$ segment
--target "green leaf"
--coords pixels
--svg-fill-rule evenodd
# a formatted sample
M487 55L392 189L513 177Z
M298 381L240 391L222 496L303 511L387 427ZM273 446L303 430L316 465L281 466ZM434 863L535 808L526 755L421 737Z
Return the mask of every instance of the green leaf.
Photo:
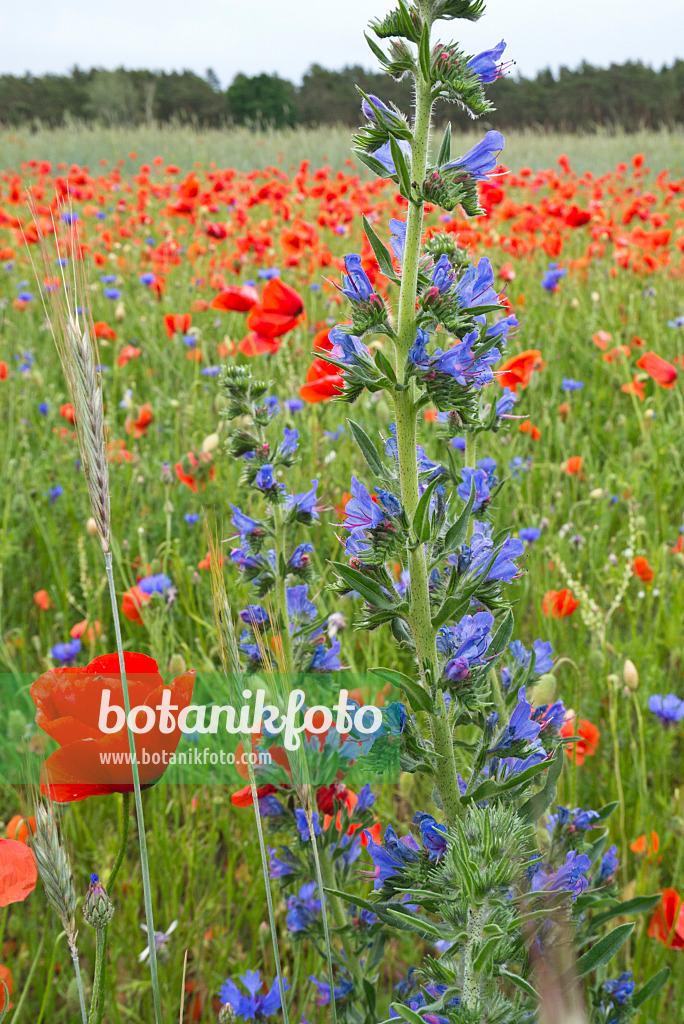
M423 77L427 83L430 83L432 78L431 71L430 38L430 23L424 22L422 30L418 49L419 62Z
M364 978L363 984L367 1007L369 1014L373 1017L375 1016L376 1002L376 988L368 979Z
M655 907L661 901L661 893L648 896L639 896L620 903L616 906L593 916L591 922L592 929L599 927L615 917L646 913Z
M609 962L622 946L634 929L634 921L626 924L618 926L597 942L584 954L578 959L575 970L577 978L581 978Z
M373 912L377 911L378 905L367 900L361 898L353 894L349 894L339 890L324 887L324 891L346 902L351 904Z
M643 1003L656 994L661 989L668 979L670 974L670 967L666 966L649 980L641 989L632 996L631 1002L634 1009L638 1009Z
M364 164L379 177L385 179L394 177L384 164L368 153L361 149L357 148L354 151L359 160Z
M356 591L371 604L385 610L393 610L397 607L395 602L386 595L378 583L370 579L362 573L342 563L331 561L330 563L337 573L352 589Z
M349 419L347 420L355 440L361 451L371 471L377 476L382 478L387 476L387 469L379 455L376 446L362 428L355 422Z
M540 996L532 985L527 980L516 974L509 971L500 966L499 971L500 976L504 977L527 994L539 1001Z
M384 913L397 921L399 925L402 923L409 926L409 930L425 933L436 936L441 939L443 935L439 928L430 921L425 918L410 914L397 910L392 907L387 907Z
M418 681L411 678L397 670L382 668L372 668L372 673L395 686L404 690L408 695L413 706L425 711L432 711L432 703L430 695Z
M469 519L475 499L475 484L472 482L470 496L463 510L456 521L452 525L446 534L444 543L446 553L448 554L458 550L466 539Z
M551 804L555 798L558 780L562 771L563 761L563 748L560 744L555 750L548 764L548 770L543 788L525 801L519 812L521 818L530 822L536 822Z
M437 159L437 165L441 167L443 165L449 162L451 151L451 125L449 121L446 126Z
M397 385L397 380L394 368L382 351L378 349L375 354L374 361L380 372L384 374L392 384Z
M430 530L430 501L434 490L439 480L439 476L435 476L428 484L419 501L414 515L413 526L415 537L418 543L423 543L429 538Z
M383 51L367 33L363 33L369 47L375 56L382 65L385 66L389 63L389 59Z
M399 280L393 268L391 255L390 252L378 236L364 215L362 219L365 233L371 245L381 271L384 275L393 281L398 282Z
M605 805L598 810L598 818L595 820L597 824L605 822L619 806L618 800Z
M407 199L411 199L411 181L409 168L404 154L395 138L391 134L389 139L392 158L396 170L397 176L402 193ZM387 170L384 174L387 175Z
M403 1004L392 1002L391 1007L399 1019L409 1024L425 1024L425 1022L421 1016L409 1007Z
M512 775L502 781L488 779L481 783L471 792L460 798L463 804L473 801L478 801L501 794L526 782L540 774L549 767L550 761L545 761L538 764L533 765L521 772Z
M448 620L452 618L456 619L460 618L460 613L466 610L470 603L470 599L461 595L454 595L446 599L439 610L431 620L433 628L437 629L441 626Z
M509 609L497 629L487 650L487 657L488 659L501 653L507 647L513 632L514 620L512 610Z

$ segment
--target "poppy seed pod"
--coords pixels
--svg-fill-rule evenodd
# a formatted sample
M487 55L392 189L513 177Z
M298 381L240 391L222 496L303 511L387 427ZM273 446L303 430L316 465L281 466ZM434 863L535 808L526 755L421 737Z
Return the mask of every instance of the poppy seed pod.
M630 690L635 691L638 689L639 683L639 676L637 668L630 659L626 659L623 668L623 678L625 683Z

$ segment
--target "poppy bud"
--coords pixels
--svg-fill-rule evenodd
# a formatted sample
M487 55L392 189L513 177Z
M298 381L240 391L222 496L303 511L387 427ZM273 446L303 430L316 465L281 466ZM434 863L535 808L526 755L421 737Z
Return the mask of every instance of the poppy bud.
M630 690L635 691L638 689L639 683L639 676L637 668L630 659L626 659L623 668L623 678L625 683Z
M181 654L176 653L171 656L168 665L168 673L173 676L176 676L185 674L187 670L187 664L184 658Z
M539 707L545 704L552 703L555 697L557 682L553 673L544 673L539 679L532 689L530 695L530 701L534 706Z
M599 672L604 668L605 662L605 657L602 651L595 648L589 654L589 664L594 671Z
M98 529L97 524L94 518L90 517L87 521L86 526L86 531L90 537L94 537L98 536Z
M117 322L122 322L125 318L125 308L123 302L119 302L115 308L114 317Z
M216 449L219 444L219 436L216 432L207 436L203 441L201 447L202 452L208 453Z
M114 915L114 906L97 874L91 874L90 883L86 896L83 909L84 917L87 923L96 929L100 929L108 925Z
M594 488L590 493L590 498L595 499L599 499L603 497L604 493L603 488Z

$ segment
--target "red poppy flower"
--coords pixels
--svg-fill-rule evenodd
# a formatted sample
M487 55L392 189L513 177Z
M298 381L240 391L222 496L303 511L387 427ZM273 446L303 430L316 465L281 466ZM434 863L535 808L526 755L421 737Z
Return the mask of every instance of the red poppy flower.
M33 598L34 603L42 610L45 611L49 609L51 605L50 597L47 591L42 589L34 593Z
M662 901L657 907L649 923L648 934L670 948L677 949L684 949L684 902L676 890L672 888L666 888L662 893Z
M639 856L647 856L652 859L659 849L659 836L657 832L651 830L650 841L645 834L640 835L634 842L630 844L630 849Z
M304 311L303 301L299 293L277 277L271 279L263 289L259 303L252 308L247 319L247 327L255 333L271 339L280 337L295 327Z
M125 428L128 433L133 433L134 438L138 438L146 434L148 426L153 422L154 418L150 404L145 404L139 407L137 420L132 417L128 417L125 422Z
M8 367L6 362L0 360L0 380L4 380L7 379L9 372Z
M74 406L70 403L64 403L60 408L60 415L70 423L74 424L76 420Z
M242 808L252 806L253 803L251 785L249 785L231 795L231 802L233 806ZM277 787L272 784L266 784L256 789L258 799L265 796L274 794L278 792Z
M196 494L206 486L207 481L213 481L215 474L211 453L202 453L196 456L194 452L188 452L174 467L175 472L178 479L187 486Z
M141 349L131 345L126 345L121 351L117 360L117 365L124 368L131 359L136 358L141 355Z
M635 395L641 402L645 401L644 384L635 376L632 382L622 385L621 390L626 393Z
M25 843L10 839L0 839L0 907L5 907L13 903L24 901L35 888L37 880L37 871L34 853Z
M0 1012L4 1011L5 1007L5 985L10 998L13 991L13 981L10 969L3 965L0 965Z
M48 758L41 771L41 791L56 802L80 801L92 795L133 791L131 766L125 763L130 746L125 721L114 732L106 733L99 728L103 690L110 690L109 707L124 708L118 654L108 654L95 659L85 668L58 668L42 674L31 686L30 692L37 709L36 724L60 745ZM195 672L190 671L178 677L167 687L159 673L156 661L142 654L125 652L124 657L131 708L143 707L151 710L143 723L139 712L135 719L139 727L152 723L147 732L134 734L141 786L149 787L163 775L169 757L175 750L181 737L177 721L178 713L191 703ZM161 732L161 716L155 713L165 691L169 692L173 728L168 732ZM111 729L124 717L109 710L108 725Z
M583 460L582 456L571 456L563 465L563 471L569 475L576 475L581 472Z
M94 329L95 337L99 339L102 338L109 341L115 341L117 336L115 331L104 321L98 321L94 323Z
M677 377L677 370L672 364L660 357L651 350L643 354L636 364L638 368L642 369L660 386L666 389L671 389L675 384Z
M541 432L538 427L531 424L530 420L526 420L518 426L520 432L529 434L534 442L538 441L541 437Z
M574 597L571 590L565 588L558 591L548 590L544 596L542 604L543 613L548 617L559 618L563 618L573 614L575 610L579 607L579 603Z
M36 819L33 817L25 818L21 815L14 815L7 824L6 829L6 838L22 843L26 843L29 836L35 833L36 829Z
M223 291L214 298L210 304L211 308L215 309L242 312L247 312L253 308L259 301L259 295L257 291L253 286L246 285L241 287L230 287Z
M502 387L509 387L516 395L518 386L525 389L529 384L533 370L541 370L544 366L540 350L526 350L512 357L501 365L497 373L497 379Z
M597 727L587 720L582 719L578 720L565 722L560 731L562 738L576 735L582 738L565 747L565 751L570 760L576 761L577 765L581 766L587 756L592 756L596 753L600 737L600 733Z
M164 317L164 324L166 332L169 338L173 339L176 334L186 334L190 327L192 320L191 314L187 313L183 314L166 314Z
M332 399L340 394L344 384L344 379L337 367L319 358L313 361L307 372L306 383L300 387L299 394L302 399L309 403L315 403Z
M137 624L142 624L143 620L140 612L142 607L150 602L151 598L150 595L144 592L137 585L132 587L123 594L122 603L122 614L131 621Z
M238 345L238 349L242 354L252 357L263 354L274 354L278 352L281 345L281 341L280 337L272 338L254 332L247 335Z
M652 582L655 574L648 561L648 559L643 556L636 556L633 561L633 574L646 583Z
M93 643L97 637L101 635L101 624L99 620L95 620L93 625L89 625L88 619L75 624L70 631L71 638L79 638L85 635L85 638L88 643Z

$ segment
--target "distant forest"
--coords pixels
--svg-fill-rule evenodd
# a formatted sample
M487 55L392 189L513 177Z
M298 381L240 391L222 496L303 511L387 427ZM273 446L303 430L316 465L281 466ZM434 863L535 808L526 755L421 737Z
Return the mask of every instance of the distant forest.
M186 122L214 128L232 123L261 127L288 127L339 124L354 126L359 123L359 99L355 84L408 112L411 101L409 81L400 81L353 66L335 72L313 64L299 86L276 75L237 76L225 90L211 68L202 76L189 71L167 73L144 70L73 69L66 75L21 76L0 75L0 124L7 126L48 125L57 127L72 119L116 125ZM598 126L619 126L628 131L684 125L684 60L678 60L671 66L655 70L637 62L600 68L584 63L575 70L561 68L557 75L546 69L532 78L505 76L487 88L496 111L487 116L486 126L504 129L535 126L557 131L586 131ZM455 128L466 128L470 121L456 106L439 101L436 115L438 121L451 120Z

